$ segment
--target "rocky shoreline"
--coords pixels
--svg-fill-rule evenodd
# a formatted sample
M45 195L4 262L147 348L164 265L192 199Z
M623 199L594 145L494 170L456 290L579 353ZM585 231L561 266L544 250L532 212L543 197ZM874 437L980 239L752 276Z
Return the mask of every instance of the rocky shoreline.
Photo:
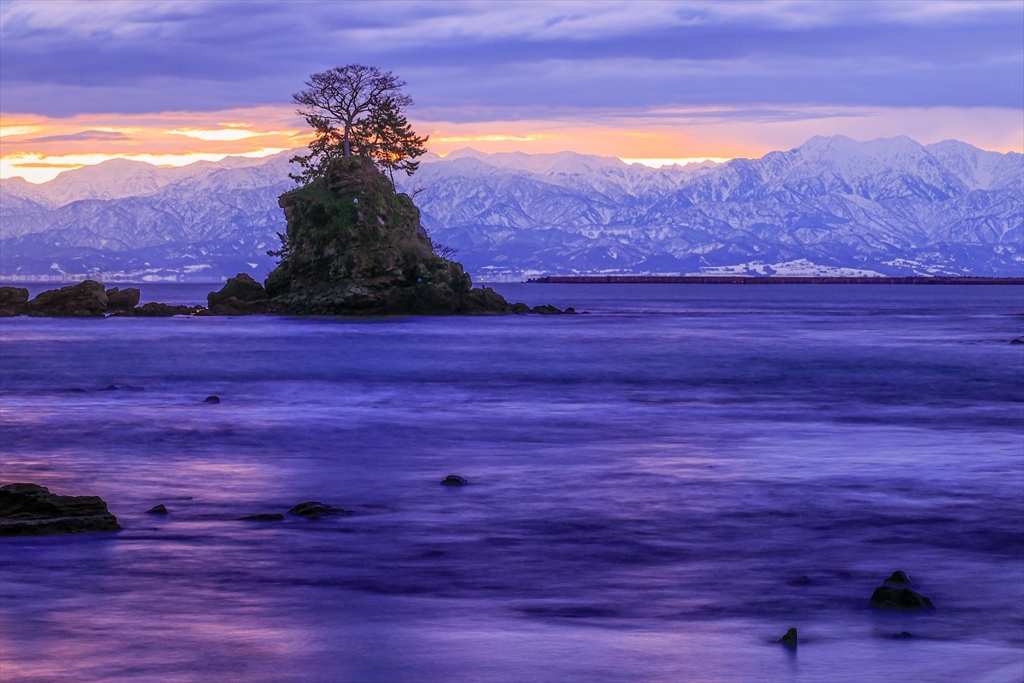
M395 292L346 284L314 288L270 298L262 285L243 272L232 278L219 290L209 294L207 305L173 305L152 301L138 306L141 294L138 288L108 288L93 280L45 291L31 299L27 288L8 286L0 287L0 317L71 317L76 318L267 315L302 316L346 316L437 315L572 314L577 312L571 307L562 310L550 305L529 306L523 303L508 303L491 288L471 289L454 310L445 304L429 306L413 292Z
M557 314L576 312L545 305L530 307L522 303L510 303L491 288L476 288L461 264L439 256L420 222L420 214L409 196L396 192L390 180L368 159L353 157L334 160L321 177L278 198L289 224L280 251L270 252L282 259L263 284L243 272L227 280L223 288L208 295L206 306L174 306L153 302L139 306L140 290L107 288L94 280L43 292L30 301L27 288L0 287L0 316L85 317L125 316L154 317L181 315L236 316L240 315L343 316Z

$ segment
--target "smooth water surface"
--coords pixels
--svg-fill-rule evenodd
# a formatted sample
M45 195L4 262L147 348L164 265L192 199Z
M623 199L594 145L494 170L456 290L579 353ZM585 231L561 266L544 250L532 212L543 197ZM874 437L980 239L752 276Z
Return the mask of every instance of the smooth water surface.
M101 495L124 527L120 533L0 540L0 679L33 681L1018 681L1024 674L1024 345L1024 289L1014 286L904 286L496 285L510 300L575 306L581 315L352 320L271 318L3 319L0 323L0 481L35 481L58 493ZM873 590L895 569L907 571L938 608L928 614L882 613L866 604ZM354 513L317 520L239 521L244 514L282 512L307 499L323 501ZM795 653L774 642L791 626L802 639ZM438 484L450 472L470 480L464 488ZM159 502L171 511L165 518L144 513Z

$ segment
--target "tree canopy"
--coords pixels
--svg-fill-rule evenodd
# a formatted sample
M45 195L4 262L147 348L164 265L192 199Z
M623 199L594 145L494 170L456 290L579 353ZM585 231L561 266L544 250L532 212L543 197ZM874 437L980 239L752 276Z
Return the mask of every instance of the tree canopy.
M406 83L389 71L383 72L376 67L352 64L312 74L305 83L306 89L293 94L293 101L300 107L296 110L314 130L316 137L309 145L310 153L293 158L303 169L301 173L292 177L301 182L307 182L322 175L324 167L331 159L355 155L369 157L394 180L394 173L397 169L411 175L420 163L414 160L423 154L428 137L417 136L405 116L404 109L413 104L412 98L401 91Z

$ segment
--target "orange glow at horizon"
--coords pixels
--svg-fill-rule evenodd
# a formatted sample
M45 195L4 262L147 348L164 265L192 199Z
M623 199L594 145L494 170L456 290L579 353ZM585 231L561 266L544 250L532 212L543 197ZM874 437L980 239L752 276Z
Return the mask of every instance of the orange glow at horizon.
M988 150L1024 152L1024 131L1017 111L1001 109L851 109L840 112L804 109L791 116L764 117L763 113L746 117L713 110L651 112L644 116L602 114L571 119L463 122L412 120L416 132L429 134L428 149L442 156L467 146L486 153L506 152L547 153L566 151L618 158L650 165L700 159L758 158L771 151L793 149L815 135L843 134L860 141L906 134L924 145L953 137ZM226 156L258 157L307 146L312 133L290 106L279 105L214 112L170 112L140 115L81 115L62 119L37 116L0 114L0 178L20 177L34 183L49 181L60 172L116 158L132 159L165 166L181 166L203 160L216 161Z
M204 113L180 112L140 115L82 115L63 119L18 115L0 115L0 178L20 177L35 183L50 181L60 172L117 158L141 161L160 166L182 166L201 161L217 161L227 156L259 157L306 146L311 136L304 122L288 107L261 107L251 109Z

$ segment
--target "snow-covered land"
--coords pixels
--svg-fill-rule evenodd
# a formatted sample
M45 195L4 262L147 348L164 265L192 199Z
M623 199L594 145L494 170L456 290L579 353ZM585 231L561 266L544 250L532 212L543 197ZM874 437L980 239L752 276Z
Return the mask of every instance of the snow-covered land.
M433 240L458 250L457 257L477 279L514 279L543 274L627 273L632 274L935 275L1024 276L1024 155L989 152L955 140L924 146L904 137L860 143L838 136L813 138L799 148L750 160L655 169L610 158L564 152L553 154L487 154L467 149L442 157L428 153L414 177L397 179L401 189L413 195ZM264 159L234 158L169 169L120 160L67 172L40 186L13 179L0 182L0 277L93 277L109 279L219 279L243 270L261 279L274 263L265 251L277 248L285 223L276 197L289 188L288 152Z

